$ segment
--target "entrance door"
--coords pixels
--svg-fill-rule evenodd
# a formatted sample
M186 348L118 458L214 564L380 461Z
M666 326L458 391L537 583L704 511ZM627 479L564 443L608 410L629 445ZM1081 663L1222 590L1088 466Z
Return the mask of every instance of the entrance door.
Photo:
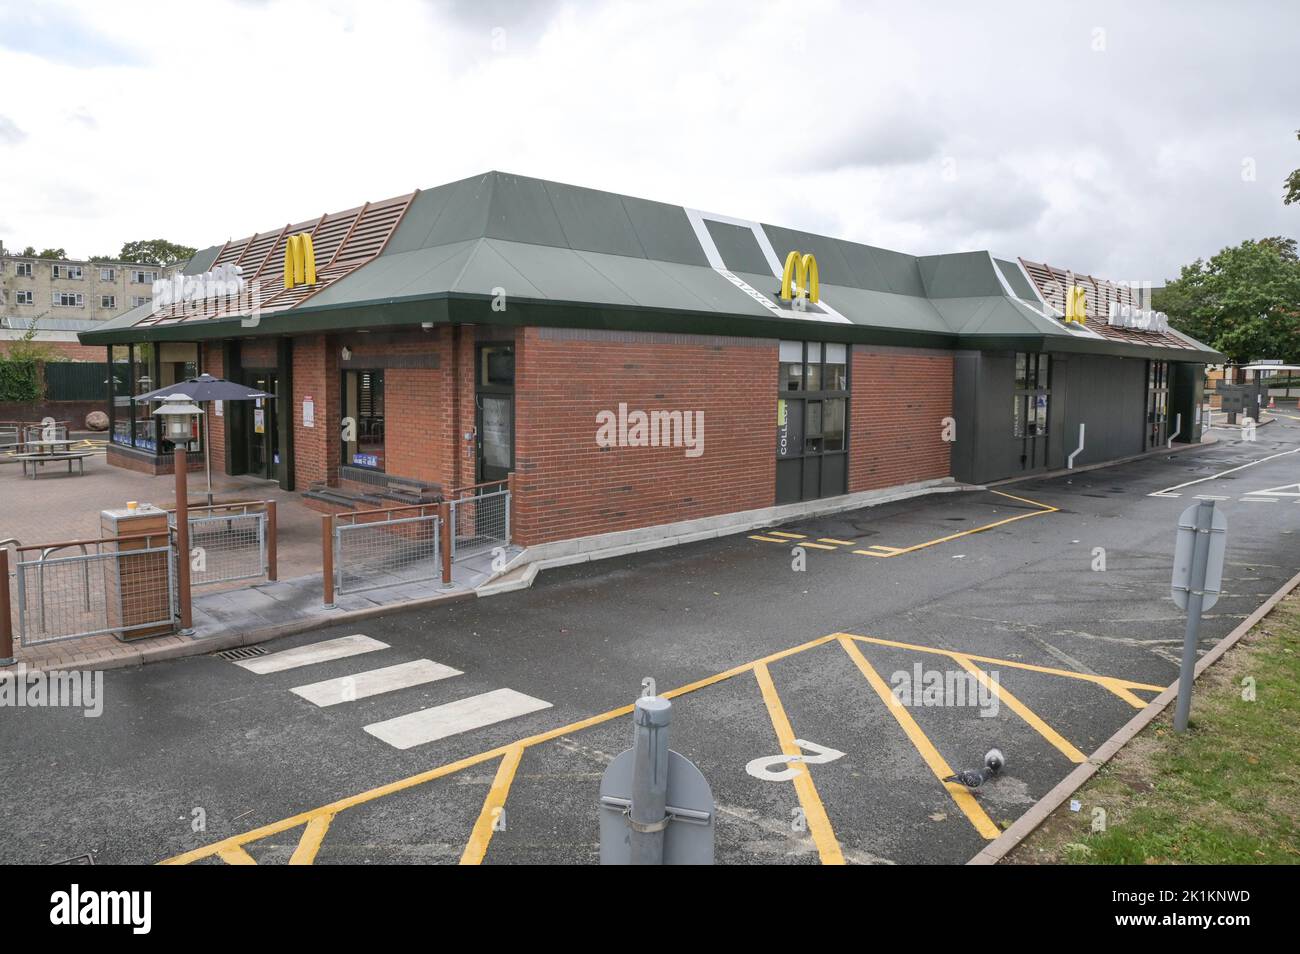
M276 413L276 400L272 398L261 398L253 401L249 410L247 433L248 441L248 474L267 479L276 479L279 467L278 417ZM277 393L278 377L274 372L250 372L248 385L273 394Z
M484 343L476 347L476 419L477 445L476 482L481 483L505 479L513 468L514 396L514 347L512 343Z

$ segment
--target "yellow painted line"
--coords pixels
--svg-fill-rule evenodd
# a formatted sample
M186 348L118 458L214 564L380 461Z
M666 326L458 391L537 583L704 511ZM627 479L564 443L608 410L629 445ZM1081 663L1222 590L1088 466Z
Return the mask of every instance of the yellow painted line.
M218 857L229 865L256 865L256 861L241 847L237 845L230 845L217 852Z
M524 749L521 744L510 747L502 757L497 773L486 797L481 811L460 860L460 865L476 865L481 864L494 833L496 820L502 811L518 768Z
M839 643L868 681L909 739L958 807L982 836L990 840L997 838L1001 833L969 790L958 783L943 781L955 773L913 718L850 638L841 636Z
M1162 693L1165 687L1140 683L1116 677L1100 676L969 653L960 653L956 651L848 633L837 633L835 637L848 637L855 640L880 645L941 655L952 658L959 654L971 660L1082 680L1102 685L1114 692L1117 688L1149 690ZM1139 701L1141 707L1145 707L1146 703Z
M749 539L765 542L778 543L784 543L788 541L777 538L760 535L749 535Z
M811 548L822 550L832 551L836 550L836 547L823 545L824 544L810 542L805 540L798 543L797 545L802 547Z
M773 536L777 536L790 539L805 539L807 535L777 531L769 531L769 534Z
M617 708L428 770L298 814L172 857L160 863L168 865L188 864L305 824L320 815L333 815L348 809L458 772L502 756L515 745L525 749L611 720L632 713L633 705L625 705ZM663 693L664 698L675 698L721 682L752 669L756 666L795 655L835 639L838 634L831 634L779 651Z
M332 814L322 814L316 816L309 821L299 842L289 861L289 865L313 865L321 843L334 817Z
M842 865L846 863L807 764L791 764L795 774L792 780L810 833L817 847L822 864ZM759 662L754 668L754 674L758 683L783 754L793 756L802 756L802 751L795 741L795 735L776 690L767 665Z
M1115 680L1099 680L1099 683L1135 708L1142 709L1146 707L1148 703L1130 691L1128 687ZM1151 689L1156 687L1142 686L1136 686L1136 688Z
M1078 764L1086 762L1087 756L1055 731L1049 725L998 682L993 680L967 657L953 653L952 658L977 679L1017 715L1070 760Z
M914 552L967 536L979 533L1014 522L1050 513L1059 512L1059 508L1039 502L998 491L989 492L1041 508L1036 511L1007 518L903 548L896 548L873 545L870 549L889 551L881 553L874 553L863 550L855 550L854 553L879 557L891 557Z
M840 540L833 538L819 538L819 542L833 544L843 546L855 546L857 542Z

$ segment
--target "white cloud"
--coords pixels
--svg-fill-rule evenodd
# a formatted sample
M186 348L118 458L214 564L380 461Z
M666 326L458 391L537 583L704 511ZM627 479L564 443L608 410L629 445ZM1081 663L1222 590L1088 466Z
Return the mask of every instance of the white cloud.
M80 57L14 36L0 46L0 89L42 91L40 96L7 95L1 125L27 134L8 145L0 201L12 228L5 244L62 245L83 256L116 249L125 239L159 235L200 246L495 168L691 205L920 253L987 247L1103 275L1167 277L1181 264L1247 237L1296 232L1296 209L1281 206L1281 179L1300 162L1291 92L1300 11L1287 5L1000 5L728 2L613 2L475 3L453 0L207 2L200 7L148 0L112 6L87 2L52 8L62 24L74 23ZM1240 176L1246 158L1254 162L1255 181ZM1105 52L1092 49L1098 27L1104 30Z

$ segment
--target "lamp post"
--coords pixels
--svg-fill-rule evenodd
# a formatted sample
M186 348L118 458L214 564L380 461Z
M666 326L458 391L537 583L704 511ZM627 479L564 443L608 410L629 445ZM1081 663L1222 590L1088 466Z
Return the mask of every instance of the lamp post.
M177 548L176 571L181 634L188 635L193 632L190 581L190 556L188 510L188 469L186 448L192 439L192 420L204 412L186 396L178 394L169 397L153 414L161 418L163 425L163 436L176 447L174 469L176 500L176 542Z
M191 419L202 416L204 431L204 452L207 481L206 502L211 507L213 500L211 478L211 467L207 436L207 418L202 409L187 396L182 394L175 394L163 399L165 403L152 413L161 418L163 423L163 437L176 445L184 445L188 447L193 438Z

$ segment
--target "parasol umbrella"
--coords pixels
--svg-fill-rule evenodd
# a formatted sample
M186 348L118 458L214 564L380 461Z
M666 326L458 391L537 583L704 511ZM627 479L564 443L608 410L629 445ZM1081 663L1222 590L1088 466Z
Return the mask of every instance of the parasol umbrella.
M276 397L271 393L226 380L205 373L137 396L135 401L165 401L171 397L183 396L195 403L204 404L215 401L243 401ZM204 431L204 450L207 485L207 501L210 506L213 498L212 487L208 416L205 412L203 423Z

